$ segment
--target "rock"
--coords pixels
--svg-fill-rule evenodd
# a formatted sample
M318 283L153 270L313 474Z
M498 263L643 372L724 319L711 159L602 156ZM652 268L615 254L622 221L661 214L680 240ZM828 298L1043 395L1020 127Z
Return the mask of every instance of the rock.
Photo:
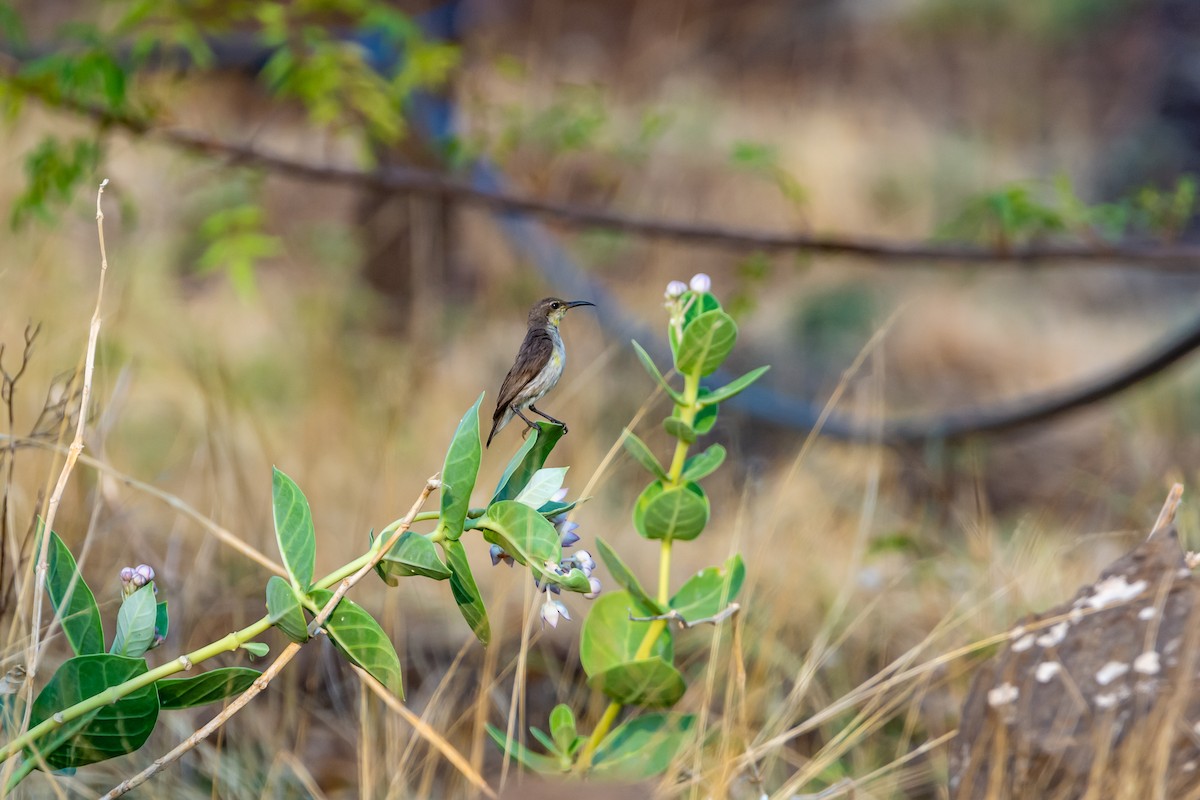
M1073 601L1025 620L1012 632L1005 648L977 672L963 707L961 724L950 753L950 797L962 800L1013 798L1183 798L1200 789L1200 715L1198 585L1173 528L1153 536L1111 565L1095 583L1082 589Z

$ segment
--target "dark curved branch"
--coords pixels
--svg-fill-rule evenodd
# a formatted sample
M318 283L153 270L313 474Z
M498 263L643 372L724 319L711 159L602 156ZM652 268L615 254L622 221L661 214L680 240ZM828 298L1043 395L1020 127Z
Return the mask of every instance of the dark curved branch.
M573 288L575 295L603 298L608 294L577 271L540 228L535 236L527 214L553 218L571 225L602 227L645 236L740 249L804 251L896 262L920 262L945 265L989 262L1051 266L1072 262L1109 263L1163 270L1194 271L1200 263L1200 247L1171 245L1117 245L1097 247L1050 245L999 251L986 248L749 231L724 226L651 219L536 199L506 190L497 179L468 181L429 170L391 167L370 172L332 165L316 165L194 132L160 128L145 120L38 94L48 104L91 117L100 123L167 142L181 149L318 182L350 184L385 190L436 195L495 209L502 224L520 233L537 260L563 288ZM996 406L886 423L883 428L833 415L823 422L821 434L845 440L899 444L1000 433L1035 424L1107 398L1162 371L1200 347L1200 317L1185 329L1120 367L1071 387ZM820 416L820 408L756 385L733 401L760 420L811 431ZM616 304L602 304L601 323L618 335L646 337L643 329L622 315Z

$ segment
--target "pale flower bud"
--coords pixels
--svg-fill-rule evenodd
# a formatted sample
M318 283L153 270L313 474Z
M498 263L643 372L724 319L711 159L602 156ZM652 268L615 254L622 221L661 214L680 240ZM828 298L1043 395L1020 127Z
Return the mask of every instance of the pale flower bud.
M706 273L698 273L691 278L690 287L693 292L700 293L708 293L711 289L711 279Z
M565 619L570 620L570 616L567 607L560 601L549 597L541 608L540 614L543 625L549 624L552 628L556 628L560 617Z
M669 300L674 300L681 296L688 288L682 281L672 280L667 286L665 293L665 298Z

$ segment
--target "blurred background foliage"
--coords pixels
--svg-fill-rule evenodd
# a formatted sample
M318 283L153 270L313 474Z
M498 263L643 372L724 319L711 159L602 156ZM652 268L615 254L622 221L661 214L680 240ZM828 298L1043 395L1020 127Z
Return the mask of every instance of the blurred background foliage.
M499 165L515 192L592 209L760 230L1016 247L1055 243L1188 243L1194 233L1200 85L1187 66L1200 33L1200 15L1187 0L946 0L705 3L680 0L509 0L441 5L353 0L198 2L23 0L0 6L1 210L11 223L0 258L0 366L14 375L27 323L42 324L28 368L11 390L11 433L34 428L55 380L79 364L96 283L95 185L106 176L111 274L88 452L114 469L176 496L262 549L271 546L269 465L287 469L311 499L319 536L318 570L362 547L369 529L397 516L433 470L468 399L499 385L534 299L564 292L502 233L491 210L441 194L302 180L214 148L182 149L155 131L175 130L320 166L429 168L465 178L480 157ZM1051 422L997 437L896 447L820 439L731 410L720 435L731 463L712 483L714 547L745 553L748 573L741 655L749 678L738 716L700 690L684 700L712 710L752 745L809 718L914 646L927 658L1007 628L1019 615L1060 601L1145 531L1173 479L1196 486L1200 373L1189 362L1112 400ZM1075 382L1124 362L1195 316L1195 273L1139 269L1118 259L1074 265L930 264L722 248L549 222L550 229L624 314L657 325L665 283L707 271L744 331L733 371L768 362L775 391L861 422L993 405ZM250 797L316 787L329 796L422 796L457 779L409 729L363 698L332 655L304 654L307 661L243 717L187 767L157 779L164 795ZM262 574L219 547L200 527L108 470L81 470L56 525L97 588L126 563L150 562L172 594L175 648L203 642L260 615ZM457 610L420 586L358 599L385 621L410 675L409 704L489 771L500 769L481 724L505 716L522 625L523 587L504 570L488 571L482 547L473 553L497 635L486 653L452 621ZM886 720L839 716L764 753L733 787L750 793L753 774L777 787L804 764L821 766L807 791L867 773L955 727L967 666L954 661ZM565 325L570 364L547 409L572 427L558 453L581 489L652 393L624 340L581 312ZM0 611L14 619L13 565L22 558L53 455L8 449ZM602 533L638 568L629 510L638 491L637 469L621 454L600 472L576 518L583 533ZM535 634L527 668L529 706L589 708L579 691L576 628ZM870 797L936 797L945 762L938 751L887 772ZM448 101L457 109L452 137L428 137L414 111ZM505 431L484 463L481 484L497 477L518 434ZM189 732L184 719L126 762L147 762ZM122 775L119 761L74 778L96 789ZM699 671L707 644L680 660ZM3 657L16 659L21 640L8 637ZM854 747L827 749L848 728ZM1197 522L1185 502L1184 533ZM655 447L665 435L638 429Z

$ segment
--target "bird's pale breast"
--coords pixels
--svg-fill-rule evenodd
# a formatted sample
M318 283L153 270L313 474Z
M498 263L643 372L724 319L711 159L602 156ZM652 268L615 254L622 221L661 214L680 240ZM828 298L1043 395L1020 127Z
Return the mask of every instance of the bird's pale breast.
M550 330L554 346L548 363L522 390L519 394L518 404L524 407L536 402L556 385L562 375L565 363L565 349L557 330L551 326Z

